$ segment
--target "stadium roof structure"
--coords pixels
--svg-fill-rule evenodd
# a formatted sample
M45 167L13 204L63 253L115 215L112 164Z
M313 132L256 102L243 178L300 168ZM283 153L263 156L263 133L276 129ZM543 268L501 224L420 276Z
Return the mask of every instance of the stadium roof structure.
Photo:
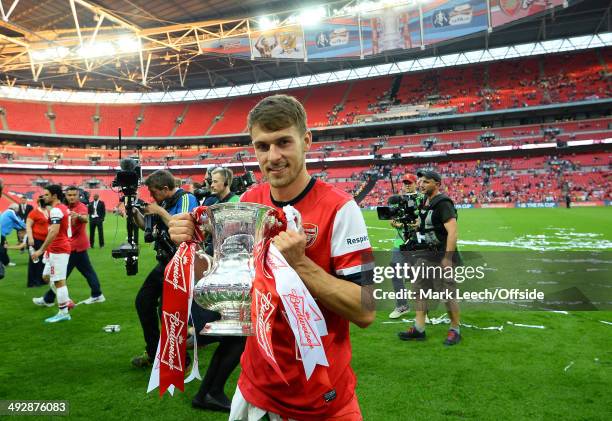
M153 93L230 87L342 71L403 61L451 55L467 51L481 51L527 43L611 32L611 2L599 0L570 1L569 7L553 9L494 29L420 48L397 50L370 55L365 58L329 58L321 60L254 59L249 57L202 52L201 42L207 39L252 31L254 22L261 23L261 16L287 16L306 7L321 4L283 0L263 2L252 0L0 0L0 83L9 87L25 87L62 90ZM358 2L345 0L326 4L327 10L346 7ZM384 0L392 3L400 0ZM418 0L423 4L430 0Z

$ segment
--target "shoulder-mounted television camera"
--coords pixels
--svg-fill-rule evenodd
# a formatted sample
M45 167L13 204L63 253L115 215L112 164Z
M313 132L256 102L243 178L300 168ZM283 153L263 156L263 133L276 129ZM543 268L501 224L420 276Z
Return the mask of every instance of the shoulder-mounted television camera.
M377 207L377 215L379 220L393 220L405 224L411 224L415 222L417 218L417 193L410 193L402 195L392 195L388 200L388 206L381 206Z

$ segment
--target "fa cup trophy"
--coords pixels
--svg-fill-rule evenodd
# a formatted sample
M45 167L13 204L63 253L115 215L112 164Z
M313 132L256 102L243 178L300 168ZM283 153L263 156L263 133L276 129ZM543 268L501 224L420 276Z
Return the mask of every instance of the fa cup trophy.
M251 335L251 286L255 276L254 249L266 240L266 236L277 223L276 212L273 208L255 203L224 203L211 206L207 209L203 219L209 219L205 222L211 230L214 253L212 262L208 258L208 269L194 287L194 299L201 307L221 313L221 319L206 325L200 334L226 336L244 336Z

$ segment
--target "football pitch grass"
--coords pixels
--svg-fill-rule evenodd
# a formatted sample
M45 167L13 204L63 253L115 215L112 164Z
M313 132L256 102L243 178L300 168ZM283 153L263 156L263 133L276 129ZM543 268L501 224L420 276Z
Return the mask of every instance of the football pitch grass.
M416 343L399 342L395 333L408 327L407 323L387 324L388 310L378 312L377 321L364 331L352 325L353 367L358 377L358 395L365 420L487 420L526 419L609 420L612 406L612 327L600 320L612 322L612 312L571 312L567 314L539 311L470 311L462 314L462 322L478 326L504 326L502 331L462 328L463 342L451 348L441 345L447 330L447 325L427 326L427 341ZM146 394L149 371L131 367L130 359L143 351L144 343L134 304L135 295L155 261L150 245L142 246L138 276L126 277L123 262L111 259L110 250L125 238L124 220L109 215L105 224L106 248L90 250L90 255L101 281L106 303L76 306L70 322L47 325L42 320L56 312L56 308L41 308L33 305L31 299L44 293L44 288L29 289L25 288L27 255L9 251L17 266L7 268L6 278L0 282L1 311L0 316L1 329L0 400L68 400L71 419L176 420L191 419L226 420L228 415L194 410L189 404L199 385L199 380L186 385L186 392L160 398L157 391ZM576 209L473 209L459 211L459 234L462 250L486 251L491 250L596 249L612 252L612 208L582 208ZM375 212L367 211L365 215L374 249L389 249L394 233L386 222L376 220ZM80 274L74 271L68 282L71 298L76 302L89 297L89 288ZM199 349L200 371L204 373L215 345ZM226 387L226 395L232 396L238 373L236 369ZM121 324L121 332L107 334L102 328L109 324ZM539 329L507 325L506 321L546 327Z

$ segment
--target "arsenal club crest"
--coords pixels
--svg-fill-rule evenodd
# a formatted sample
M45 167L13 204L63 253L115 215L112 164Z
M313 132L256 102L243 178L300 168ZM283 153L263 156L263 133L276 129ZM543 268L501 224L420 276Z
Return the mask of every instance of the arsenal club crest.
M303 226L303 230L305 234L307 239L306 244L306 248L308 248L314 244L317 238L318 232L318 226L314 224L310 223L304 223Z

